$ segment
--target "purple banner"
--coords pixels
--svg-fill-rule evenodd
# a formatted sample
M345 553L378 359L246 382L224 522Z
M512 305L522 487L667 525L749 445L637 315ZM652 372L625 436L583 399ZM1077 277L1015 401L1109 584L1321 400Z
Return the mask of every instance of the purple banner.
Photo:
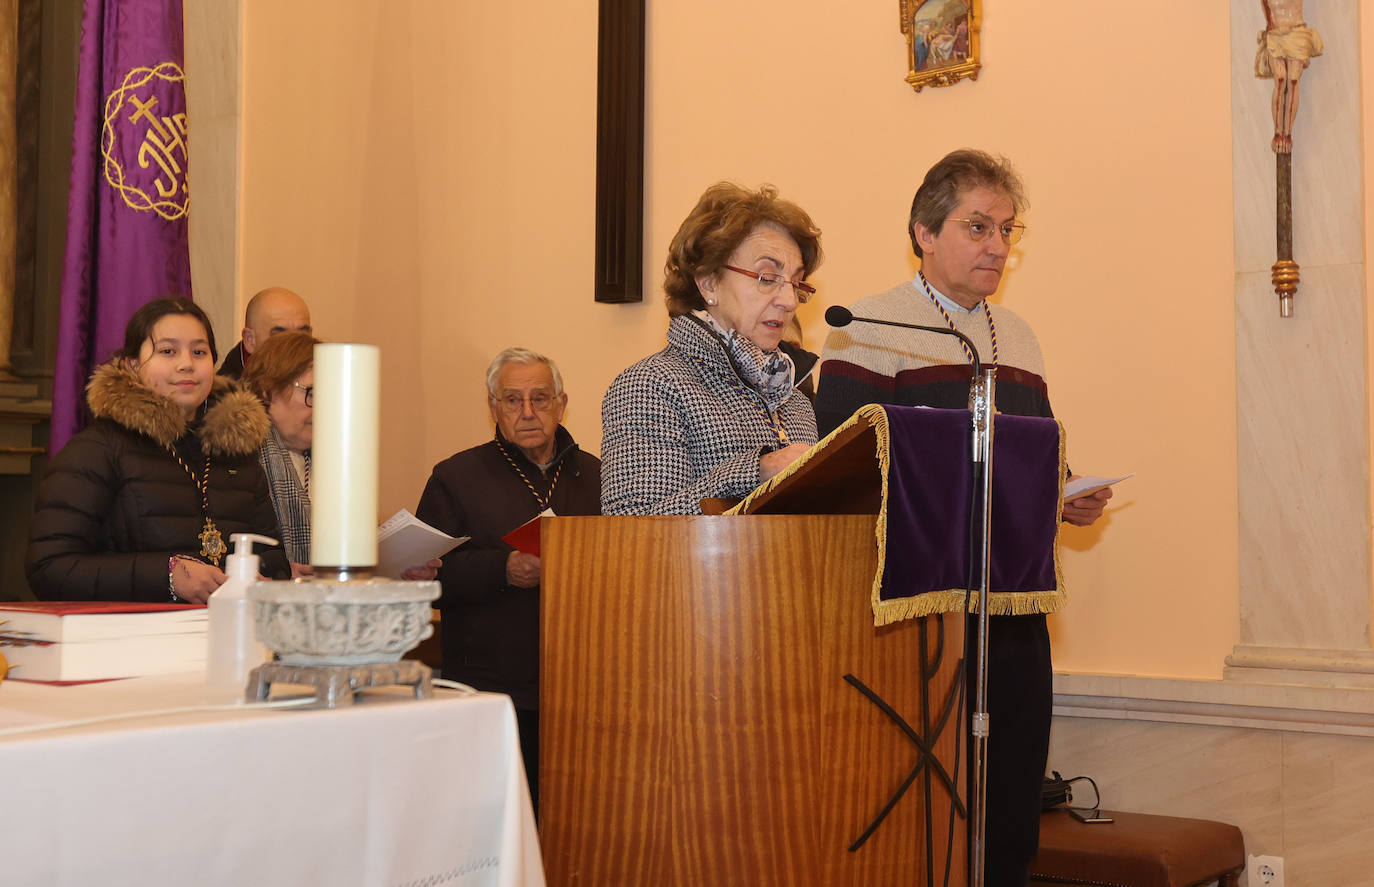
M182 0L85 0L76 100L66 242L54 384L51 449L55 453L84 423L84 388L91 371L121 345L125 324L139 305L164 296L192 296L188 246L187 121L184 84Z
M978 588L981 584L980 549L970 549L969 520L981 527L981 493L969 498L974 483L970 461L972 434L969 411L886 406L891 439L887 504L887 556L880 596L882 601L951 589ZM1055 420L999 414L995 418L993 477L992 551L990 589L994 593L1035 593L1057 589L1054 549L1057 530L1061 463L1059 429ZM970 558L974 561L973 582L969 583Z

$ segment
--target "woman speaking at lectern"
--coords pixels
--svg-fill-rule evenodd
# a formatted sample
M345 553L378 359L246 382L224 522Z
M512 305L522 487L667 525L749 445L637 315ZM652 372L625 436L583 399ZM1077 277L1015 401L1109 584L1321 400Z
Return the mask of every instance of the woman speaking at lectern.
M821 261L820 233L806 212L765 186L753 192L727 182L707 188L670 243L664 284L670 320L666 348L626 369L611 385L602 404L602 510L607 515L699 513L701 498L740 498L791 464L817 440L815 417L808 399L795 388L795 366L779 345L798 306L816 292L806 280Z

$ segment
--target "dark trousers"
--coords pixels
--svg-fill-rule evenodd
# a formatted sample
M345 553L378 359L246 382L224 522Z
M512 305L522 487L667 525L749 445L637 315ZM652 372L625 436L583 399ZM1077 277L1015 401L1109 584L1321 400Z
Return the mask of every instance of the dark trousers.
M516 712L519 743L536 820L538 815L539 737L539 710L516 708Z
M989 619L988 684L987 707L989 716L985 887L1027 887L1030 863L1038 847L1042 783L1047 762L1052 705L1052 673L1049 638L1045 615L993 616ZM976 670L976 616L967 617L966 652L970 675ZM968 710L972 713L975 699L971 683ZM972 791L972 767L970 763L970 798Z

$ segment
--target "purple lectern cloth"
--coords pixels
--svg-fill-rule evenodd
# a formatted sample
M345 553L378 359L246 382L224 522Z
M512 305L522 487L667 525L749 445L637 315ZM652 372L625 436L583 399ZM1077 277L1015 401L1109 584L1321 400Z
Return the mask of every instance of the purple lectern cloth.
M85 0L76 95L65 258L61 293L50 446L56 452L81 426L84 387L94 366L107 359L121 343L126 323L137 308L154 298L191 295L187 224L187 111L184 86L182 0Z
M969 411L887 406L889 441L888 493L886 497L886 557L878 601L885 602L969 587L970 543L976 562L981 554L981 534L969 539L970 504L981 514L981 488L974 493L971 463L972 431ZM1060 428L1055 420L998 414L994 432L991 592L1005 596L1000 607L995 601L991 612L1039 612L1045 608L1031 603L1030 595L1057 590L1056 550L1062 470ZM975 564L971 588L981 584L981 569Z

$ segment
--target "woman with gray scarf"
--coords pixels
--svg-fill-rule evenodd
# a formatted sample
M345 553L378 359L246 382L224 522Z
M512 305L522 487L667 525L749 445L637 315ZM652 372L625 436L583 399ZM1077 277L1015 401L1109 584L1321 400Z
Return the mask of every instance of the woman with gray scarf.
M309 487L313 430L313 348L319 341L307 331L289 331L272 336L255 350L244 369L242 381L265 404L272 426L259 451L259 460L267 479L281 534L281 540L295 576L309 574L311 532Z
M272 336L256 348L245 365L241 381L264 403L271 422L270 432L259 448L258 459L266 476L284 547L295 578L312 575L310 546L311 536L311 505L310 496L314 390L313 361L314 346L320 342L307 331L287 331ZM433 580L442 561L435 559L426 564L406 569L401 578L409 580Z
M673 238L665 268L665 289L670 320L667 347L622 372L609 388L602 405L602 510L607 515L700 513L702 498L740 498L788 466L817 441L816 422L809 400L795 389L796 370L790 357L778 347L798 306L816 292L805 280L821 262L820 233L803 209L780 198L770 185L753 192L727 182L709 187Z

